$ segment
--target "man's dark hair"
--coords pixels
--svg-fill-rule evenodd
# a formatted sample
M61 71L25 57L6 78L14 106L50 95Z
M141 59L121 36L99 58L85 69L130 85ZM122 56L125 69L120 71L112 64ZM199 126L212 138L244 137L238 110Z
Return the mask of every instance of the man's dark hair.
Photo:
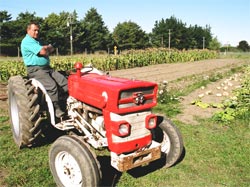
M33 20L32 20L28 23L27 28L28 30L32 24L33 26L33 24L39 27L40 27L39 23Z

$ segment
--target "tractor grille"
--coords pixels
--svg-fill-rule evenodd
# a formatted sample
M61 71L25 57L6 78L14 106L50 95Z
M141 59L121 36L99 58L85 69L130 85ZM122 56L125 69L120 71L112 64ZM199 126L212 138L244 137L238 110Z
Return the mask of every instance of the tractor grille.
M125 142L133 140L147 136L151 133L150 132L149 130L145 128L145 119L147 115L151 114L151 112L149 111L144 111L146 112L135 113L124 115L119 115L114 113L110 113L111 120L114 121L120 121L124 120L128 122L131 126L131 133L129 136L125 137L120 137L113 135L112 136L113 142L117 142L115 143L121 142Z
M143 88L139 88L127 90L121 91L119 97L118 108L120 109L133 107L141 105L149 104L153 103L154 99L154 87L141 87Z

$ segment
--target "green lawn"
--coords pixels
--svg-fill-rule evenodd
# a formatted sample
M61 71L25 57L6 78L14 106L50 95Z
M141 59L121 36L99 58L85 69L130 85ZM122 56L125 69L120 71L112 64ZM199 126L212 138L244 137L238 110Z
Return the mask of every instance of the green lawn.
M158 187L174 186L179 187L191 187L218 186L247 187L250 183L250 148L250 137L249 124L245 124L237 122L229 127L220 125L210 121L201 121L200 125L193 126L175 122L182 133L185 145L185 154L183 159L176 165L171 168L167 169L159 167L155 164L143 168L139 168L123 173L116 172L109 164L109 158L104 156L99 158L101 162L103 173L103 186L110 186L113 184L119 187L140 187L144 186L147 187L151 186ZM51 187L55 186L49 169L48 160L48 150L51 144L44 145L44 146L35 148L18 150L13 141L9 123L5 111L0 111L0 174L0 186L17 187Z

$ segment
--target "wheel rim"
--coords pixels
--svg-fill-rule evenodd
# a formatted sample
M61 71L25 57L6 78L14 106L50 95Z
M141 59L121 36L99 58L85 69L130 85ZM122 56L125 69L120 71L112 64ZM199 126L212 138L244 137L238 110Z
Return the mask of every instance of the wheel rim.
M19 119L18 108L16 99L13 93L10 98L10 101L11 105L10 103L11 110L10 108L11 115L11 119L13 127L13 130L15 137L19 137L20 129L19 123Z
M163 132L163 140L161 144L161 152L166 153L164 154L168 154L169 153L171 148L171 144L170 139L166 132Z
M80 168L77 162L72 155L65 151L63 151L58 153L55 159L55 166L57 174L63 185L64 186L78 187L82 186L82 176Z

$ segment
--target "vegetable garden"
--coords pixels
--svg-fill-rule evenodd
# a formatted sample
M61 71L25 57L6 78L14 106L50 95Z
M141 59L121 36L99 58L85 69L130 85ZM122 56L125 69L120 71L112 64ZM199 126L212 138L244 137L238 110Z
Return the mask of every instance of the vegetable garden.
M150 65L167 63L186 62L191 62L200 60L217 58L219 54L215 51L203 50L170 50L163 48L160 49L152 48L151 49L141 50L131 50L127 51L122 54L118 55L80 55L69 57L71 56L51 56L51 66L58 70L71 70L75 62L81 62L85 64L91 63L95 68L105 71L110 71L112 70L123 69L146 66ZM11 76L19 74L24 75L26 74L26 70L22 60L11 60L7 61L0 61L1 64L0 69L0 80L5 81Z

